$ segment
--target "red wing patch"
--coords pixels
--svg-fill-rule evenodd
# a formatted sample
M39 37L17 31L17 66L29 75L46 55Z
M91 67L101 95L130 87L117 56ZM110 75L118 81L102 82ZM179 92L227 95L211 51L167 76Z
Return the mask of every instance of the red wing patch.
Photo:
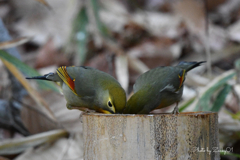
M75 90L75 82L74 84L75 79L72 79L68 74L66 68L66 66L61 66L63 67L59 67L57 70L57 73L59 77L63 80L65 84L67 84L69 88L73 91L73 93L77 95L77 94Z
M180 83L179 88L179 90L182 86L185 78L185 74L186 70L184 70L178 75Z

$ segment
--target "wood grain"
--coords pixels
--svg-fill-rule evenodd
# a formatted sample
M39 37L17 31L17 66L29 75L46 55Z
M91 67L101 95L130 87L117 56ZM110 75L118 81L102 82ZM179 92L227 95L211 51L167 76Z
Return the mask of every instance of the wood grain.
M87 160L164 160L217 160L221 158L219 152L213 152L219 149L218 128L218 117L217 113L209 112L185 112L177 115L167 114L136 115L118 114L113 115L101 114L83 114L84 150L84 159ZM202 148L207 151L199 152Z

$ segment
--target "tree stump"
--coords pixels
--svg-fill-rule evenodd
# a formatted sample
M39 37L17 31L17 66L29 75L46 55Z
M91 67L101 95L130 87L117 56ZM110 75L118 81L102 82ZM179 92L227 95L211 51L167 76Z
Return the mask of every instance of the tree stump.
M146 115L124 114L83 114L84 150L84 160L164 160L220 160L218 130L218 117L217 113L209 112L185 112L177 115L169 114L150 114Z

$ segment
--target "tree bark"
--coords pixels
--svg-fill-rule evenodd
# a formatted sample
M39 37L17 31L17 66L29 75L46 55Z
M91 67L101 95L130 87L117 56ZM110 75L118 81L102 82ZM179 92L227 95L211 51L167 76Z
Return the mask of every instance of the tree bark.
M216 160L220 159L219 149L218 126L218 117L217 113L209 112L186 112L175 115L171 114L152 114L146 115L114 114L110 115L106 114L83 114L84 157L85 160L165 160Z

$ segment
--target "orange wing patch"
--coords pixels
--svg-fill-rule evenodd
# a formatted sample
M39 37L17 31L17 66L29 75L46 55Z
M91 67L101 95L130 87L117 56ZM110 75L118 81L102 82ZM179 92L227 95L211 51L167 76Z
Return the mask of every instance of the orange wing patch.
M185 78L185 74L186 70L184 70L178 75L180 83L179 88L179 90L182 86Z
M72 79L68 74L66 68L66 66L61 66L63 67L59 67L57 70L57 73L59 77L63 80L65 84L67 84L69 88L73 91L73 93L77 95L77 94L75 90L75 82L74 84L75 79Z

